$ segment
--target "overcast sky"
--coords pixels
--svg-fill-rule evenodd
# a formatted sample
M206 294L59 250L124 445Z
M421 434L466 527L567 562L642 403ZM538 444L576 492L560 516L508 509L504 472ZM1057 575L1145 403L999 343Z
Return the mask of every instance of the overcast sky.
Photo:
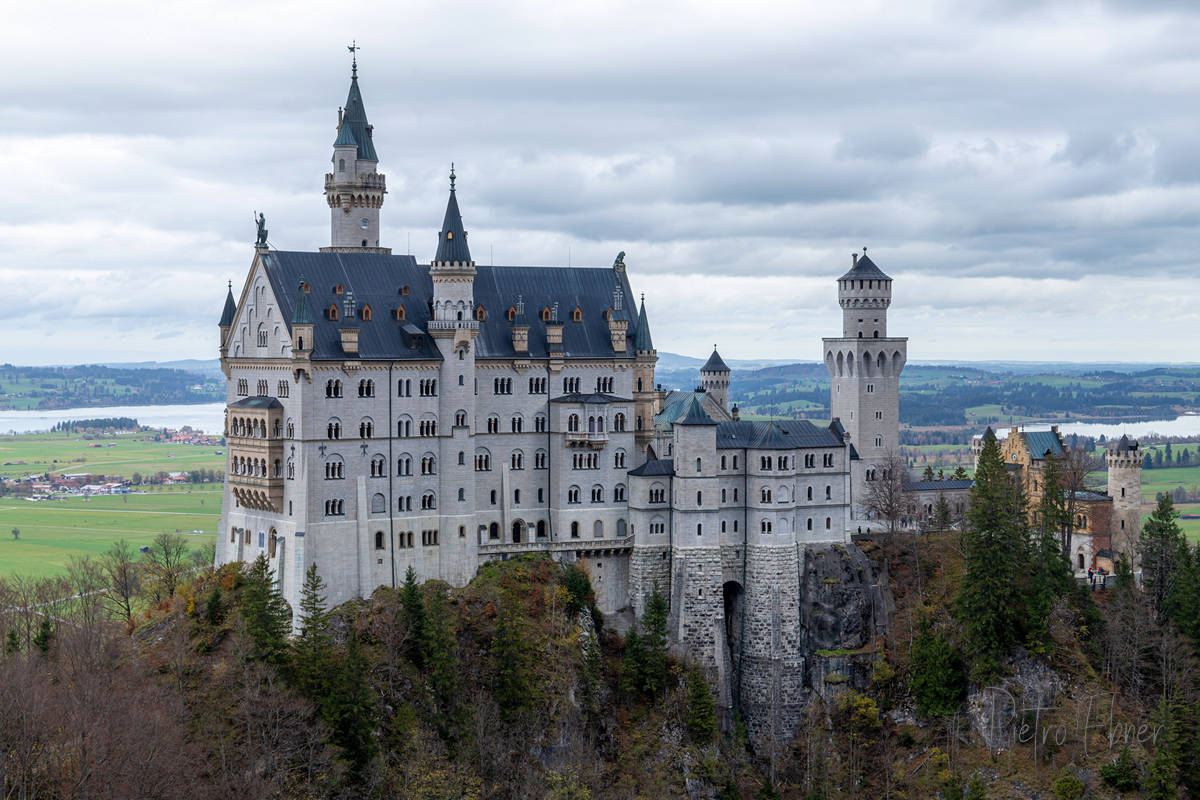
M329 243L329 214L321 188L349 78L348 42L358 39L361 88L388 189L380 243L429 261L443 214L451 160L474 256L479 263L607 265L623 249L635 292L645 292L657 349L704 357L715 341L726 357L819 359L821 338L840 330L834 282L862 246L895 281L889 333L910 337L910 359L1194 361L1200 240L1200 3L1159 0L1096 2L750 2L677 5L656 2L354 3L25 3L6 6L0 60L0 286L8 302L0 326L0 360L26 364L214 357L226 281L243 282L252 256L253 210L264 210L274 247L310 250Z

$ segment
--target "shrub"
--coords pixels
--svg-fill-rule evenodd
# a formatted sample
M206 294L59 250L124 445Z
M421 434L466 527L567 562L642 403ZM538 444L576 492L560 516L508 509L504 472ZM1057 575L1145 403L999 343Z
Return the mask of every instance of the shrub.
M1084 784L1080 779L1069 773L1064 773L1055 780L1051 786L1051 790L1054 794L1057 800L1078 800L1083 796Z
M1119 791L1125 792L1137 789L1139 785L1139 771L1136 763L1133 759L1128 746L1122 748L1115 762L1101 766L1100 773L1105 784Z

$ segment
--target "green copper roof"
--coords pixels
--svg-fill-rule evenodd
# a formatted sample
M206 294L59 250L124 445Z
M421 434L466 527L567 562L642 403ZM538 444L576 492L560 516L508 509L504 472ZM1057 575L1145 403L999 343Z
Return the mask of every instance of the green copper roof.
M450 175L451 183L450 195L442 228L438 235L438 246L434 262L454 262L471 263L471 258L454 187L455 175L452 167Z
M349 125L344 123L339 126L337 139L335 141L334 146L357 146L357 145Z
M236 312L236 304L232 293L231 284L230 284L222 315L220 319L219 326L231 326Z
M640 307L634 344L635 351L648 351L653 350L653 346L645 306L643 294Z
M370 129L357 79L356 73L352 78L348 96L343 112L337 143L358 145L358 158L378 162L378 157L374 148ZM348 135L354 141L344 141Z
M693 395L688 411L682 419L678 420L676 424L681 425L716 425L717 423L706 413L697 397Z
M314 320L309 299L309 294L303 289L307 281L302 277L298 290L295 310L292 316L291 324L313 324Z

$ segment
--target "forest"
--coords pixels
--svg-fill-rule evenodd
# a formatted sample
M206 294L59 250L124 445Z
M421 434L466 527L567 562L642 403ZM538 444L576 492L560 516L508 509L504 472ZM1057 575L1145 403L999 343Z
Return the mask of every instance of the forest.
M96 365L32 367L1 364L0 369L0 409L50 409L132 405L171 404L218 402L224 398L224 383L220 376L163 368L132 368Z

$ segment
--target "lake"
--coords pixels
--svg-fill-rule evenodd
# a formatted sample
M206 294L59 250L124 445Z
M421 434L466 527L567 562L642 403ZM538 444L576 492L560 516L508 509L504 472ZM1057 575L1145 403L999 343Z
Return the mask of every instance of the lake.
M135 418L142 425L157 428L165 427L178 428L186 426L219 436L223 431L225 403L207 403L200 404L152 405L40 410L0 410L0 434L44 432L50 430L56 423L69 420L121 417Z
M1109 439L1118 439L1124 434L1136 439L1140 439L1153 434L1165 436L1200 436L1200 415L1182 415L1172 420L1145 421L1121 423L1093 423L1081 422L1061 423L1058 427L1064 437L1076 434L1083 436L1098 437L1103 435ZM1023 430L1036 431L1047 431L1052 426L1048 423L1023 425ZM992 427L1001 438L1007 435L1010 426L997 424Z

